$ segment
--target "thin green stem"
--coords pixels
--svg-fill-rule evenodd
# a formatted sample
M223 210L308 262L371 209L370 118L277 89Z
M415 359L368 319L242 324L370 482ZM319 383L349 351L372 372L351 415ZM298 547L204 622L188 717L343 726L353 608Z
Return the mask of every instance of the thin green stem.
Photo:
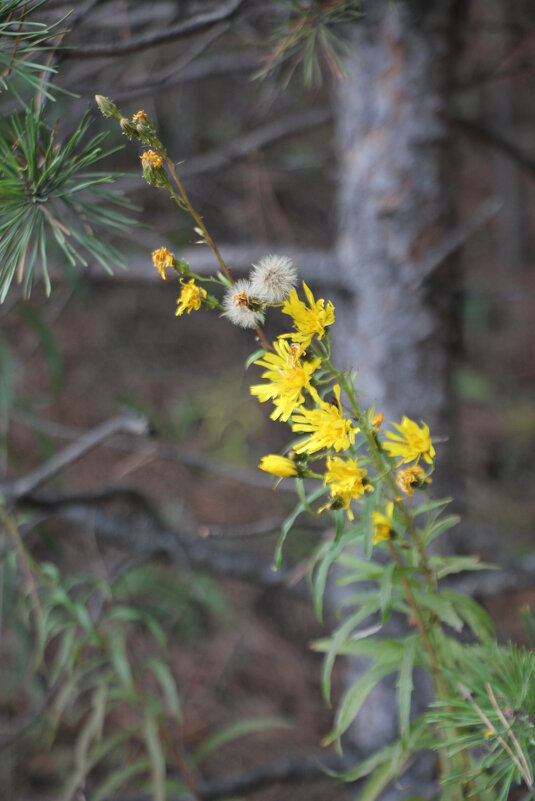
M218 248L211 236L201 216L193 206L188 196L176 169L174 162L169 158L164 148L160 148L160 154L164 159L178 190L178 194L169 186L170 193L180 207L187 211L192 217L200 230L204 239L213 252L218 262L225 277L234 285L235 281ZM264 333L260 325L256 325L255 330L263 348L267 351L274 350L266 338Z

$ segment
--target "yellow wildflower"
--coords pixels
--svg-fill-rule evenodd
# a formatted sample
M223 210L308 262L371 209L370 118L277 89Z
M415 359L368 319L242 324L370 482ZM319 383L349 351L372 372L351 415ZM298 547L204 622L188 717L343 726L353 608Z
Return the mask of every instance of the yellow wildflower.
M140 157L142 163L143 171L151 168L157 170L162 168L163 161L161 156L152 150L145 150Z
M315 300L313 294L307 284L303 282L304 291L309 305L300 300L295 289L292 290L282 308L282 312L292 317L297 332L290 335L296 342L302 342L304 347L308 346L315 335L320 339L324 336L327 327L333 324L335 319L333 303L329 301L326 307L324 299Z
M168 251L165 247L162 247L152 252L152 259L154 265L159 272L163 280L166 280L165 268L173 268L174 264L174 255Z
M180 296L177 302L177 309L174 316L181 316L186 310L189 315L192 310L198 310L201 308L202 302L206 297L207 293L205 289L195 284L195 280L191 279L188 283L184 283L182 279L181 280L182 288Z
M372 433L375 434L378 432L381 426L385 416L381 413L375 413L372 418Z
M398 470L396 474L396 484L407 497L412 497L414 494L414 487L419 486L424 483L431 483L431 478L427 477L423 468L420 465L416 464L407 468Z
M268 454L262 458L258 466L261 469L273 475L283 478L297 475L297 470L295 462L287 457L275 454Z
M134 114L131 121L135 124L147 125L150 121L148 116L144 110L141 110Z
M485 740L489 739L495 735L496 733L495 729L487 729L484 734L484 738Z
M422 420L421 428L417 423L405 416L403 416L401 424L393 424L399 433L387 432L385 436L391 440L383 443L383 448L393 457L400 457L400 464L414 461L418 462L421 456L428 464L432 464L435 452L430 435L429 428Z
M374 545L382 541L389 540L392 528L392 524L394 504L391 500L387 505L385 510L386 514L376 511L372 512L373 532L373 543Z
M346 450L354 441L359 429L353 426L352 421L344 418L340 402L340 388L338 384L333 387L336 398L336 404L330 404L319 400L319 408L299 410L292 420L292 431L297 432L304 432L309 434L308 438L295 447L296 453L314 453L325 448L333 448L337 451Z
M367 491L373 491L373 487L365 482L367 470L359 467L357 459L350 459L346 460L339 457L327 457L327 470L324 479L324 485L329 485L330 495L341 503L341 508L346 509L350 520L354 519L353 511L349 508L351 500L356 500Z
M258 397L261 402L273 400L275 407L270 419L279 420L286 422L294 410L304 402L303 390L307 389L317 396L317 394L311 385L311 376L321 363L321 359L317 358L309 361L303 361L299 358L303 355L303 347L294 343L290 344L285 340L280 338L273 343L274 352L265 354L263 358L258 359L254 363L266 369L261 378L266 378L270 383L255 385L250 388L251 394Z

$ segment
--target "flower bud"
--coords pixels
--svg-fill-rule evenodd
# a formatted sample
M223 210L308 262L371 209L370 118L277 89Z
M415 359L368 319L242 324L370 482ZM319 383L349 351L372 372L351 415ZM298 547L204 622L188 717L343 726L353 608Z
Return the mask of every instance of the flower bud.
M141 157L143 175L147 183L160 187L168 186L168 178L164 168L162 157L153 150L147 150L142 153Z
M120 119L120 126L123 132L128 138L132 140L139 139L140 137L136 127L128 118L124 117Z
M104 117L119 119L121 119L121 115L118 109L112 101L108 98L104 96L100 95L95 95L95 100L100 110Z
M157 136L154 124L145 111L141 110L132 116L132 124L135 126L141 140L148 145L158 146L160 143Z

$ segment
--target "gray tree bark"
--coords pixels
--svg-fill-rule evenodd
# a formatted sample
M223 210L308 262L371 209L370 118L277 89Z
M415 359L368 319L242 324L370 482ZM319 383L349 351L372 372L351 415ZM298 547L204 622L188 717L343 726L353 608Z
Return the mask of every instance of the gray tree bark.
M451 222L449 197L444 180L444 165L449 151L445 119L454 0L432 0L419 4L403 1L375 0L367 5L365 19L353 28L347 80L341 84L337 99L337 148L340 167L338 250L340 269L354 296L346 303L339 304L335 331L339 362L359 370L358 385L366 402L374 401L387 420L399 420L402 414L426 421L435 434L451 435L451 407L450 374L453 326L451 297L458 281L451 260L428 279L419 270L425 255L445 234Z
M456 15L455 0L429 0L419 3L402 0L374 0L365 6L365 16L351 31L351 54L347 61L348 77L341 85L336 99L337 147L340 170L338 209L338 264L351 296L337 299L337 322L333 330L338 364L358 369L357 386L366 405L374 401L387 420L399 421L403 414L429 424L432 433L452 437L451 357L458 331L455 315L455 295L458 285L455 263L450 260L428 276L422 270L426 255L446 234L451 225L451 207L444 174L449 149L446 120L453 23ZM360 752L370 753L397 736L395 685L387 681L379 685L364 706L350 735L353 743ZM401 795L396 787L382 797L392 799L416 793L433 771L432 760L423 760L412 772ZM451 475L451 448L441 444L438 465L440 475ZM353 682L364 664L356 660L350 664L348 680ZM427 695L420 681L414 696ZM390 637L402 632L393 622Z

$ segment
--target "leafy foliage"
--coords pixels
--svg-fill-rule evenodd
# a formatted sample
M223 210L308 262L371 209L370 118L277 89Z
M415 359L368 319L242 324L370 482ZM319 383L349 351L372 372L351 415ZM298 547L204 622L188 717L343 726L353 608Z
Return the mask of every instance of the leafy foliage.
M264 67L257 73L257 77L266 78L286 65L285 84L289 82L297 68L301 65L305 86L321 84L324 63L335 77L343 77L344 73L342 57L348 50L348 46L340 30L343 24L356 20L362 15L360 0L332 0L326 3L321 0L279 0L279 4L287 8L288 14L283 24L275 28L271 37L272 46Z
M32 665L32 672L46 687L48 714L35 719L34 726L39 728L50 750L61 731L72 727L77 732L67 768L57 780L62 787L57 796L60 801L68 801L90 776L94 799L103 800L135 779L150 786L156 800L162 801L166 793L166 766L170 759L173 727L181 722L179 691L169 664L165 623L173 622L176 613L171 605L179 605L186 619L201 605L210 614L220 614L221 600L216 604L202 580L198 591L192 576L185 586L175 578L171 584L155 567L135 565L110 580L83 574L63 578L57 566L49 562L37 565L21 545L14 522L2 510L3 522L19 544L9 549L9 537L4 538L1 604L4 634L19 638L21 659ZM243 721L240 728L219 735L224 741L275 725L284 725L282 721ZM19 668L8 679L11 693L21 693L20 681L26 682L25 671ZM198 754L200 758L218 745L207 742ZM142 657L133 644L143 642ZM146 596L152 599L152 608L147 608Z
M463 749L472 749L482 756L474 765L470 775L464 779L484 777L486 787L496 790L498 801L506 801L512 786L523 782L530 788L533 784L533 766L535 762L535 654L526 648L514 645L501 646L493 645L457 648L455 665L450 669L452 684L457 687L458 694L446 702L442 700L434 702L434 710L427 715L430 721L453 732L447 744L448 753L454 754ZM446 780L451 783L458 782L459 776L452 771Z
M30 108L22 115L14 114L0 132L0 206L2 210L0 221L0 302L5 299L14 277L23 284L25 297L29 296L39 261L48 295L51 289L48 261L50 247L54 244L66 259L65 266L86 265L88 256L94 258L109 272L113 263L123 266L122 257L116 249L102 240L101 230L123 230L130 222L129 218L117 208L132 208L121 193L102 188L116 179L117 175L93 170L95 165L112 152L101 147L106 134L101 133L89 139L85 138L90 122L87 114L74 133L63 143L58 142L57 130L49 127L44 119L42 108L37 112Z
M52 94L44 87L43 73L55 72L54 68L44 63L35 61L36 55L51 49L51 40L61 34L60 26L63 20L57 21L51 25L33 19L33 13L44 5L45 0L31 4L24 0L5 0L0 7L0 91L10 90L20 98L19 90L30 88L34 91L42 91L44 95L50 98Z

